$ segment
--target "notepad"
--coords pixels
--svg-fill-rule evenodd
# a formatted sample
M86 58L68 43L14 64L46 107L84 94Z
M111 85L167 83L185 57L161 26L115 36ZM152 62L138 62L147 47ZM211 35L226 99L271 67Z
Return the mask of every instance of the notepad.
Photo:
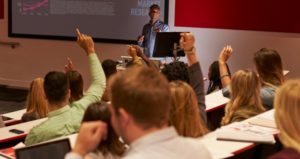
M240 123L235 123L222 127L216 131L217 136L217 140L239 141L244 142L267 143L272 144L274 144L276 142L273 135L274 131L274 129L266 128L249 124L248 123L244 123L238 122Z
M274 120L267 119L262 117L258 117L254 119L250 121L249 120L249 124L261 126L266 127L273 128L277 128L276 124Z

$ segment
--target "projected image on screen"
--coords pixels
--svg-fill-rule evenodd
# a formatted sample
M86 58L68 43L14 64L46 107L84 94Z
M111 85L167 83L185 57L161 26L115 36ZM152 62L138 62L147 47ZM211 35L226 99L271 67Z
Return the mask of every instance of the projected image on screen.
M136 41L137 36L141 34L144 23L145 24L149 21L148 12L149 6L156 4L160 5L161 9L161 15L160 19L167 22L167 16L168 0L87 0L14 0L9 2L10 15L9 34L13 37L21 37L54 38L67 39L75 36L75 28L79 27L81 31L91 35L98 40L105 40L108 42L113 42L132 43Z
M48 15L49 13L49 1L47 0L23 0L20 2L18 2L19 10L20 11L22 15Z

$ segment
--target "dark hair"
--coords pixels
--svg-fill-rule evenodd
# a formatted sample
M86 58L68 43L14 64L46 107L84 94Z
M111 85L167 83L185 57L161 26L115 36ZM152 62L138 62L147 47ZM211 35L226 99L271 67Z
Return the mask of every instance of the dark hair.
M146 130L155 127L159 128L168 124L169 114L171 106L171 99L169 86L168 82L164 76L157 71L150 68L140 67L132 67L114 75L109 82L110 89L111 101L117 116L119 115L119 109L122 108L128 112L140 128Z
M64 101L68 92L69 88L69 83L66 74L62 72L54 71L50 71L52 72L47 73L44 79L44 90L47 97L48 102L51 104L59 104L59 103Z
M104 102L98 102L100 103L96 103L89 105L85 112L82 122L91 121L95 121L99 120L105 122L107 125L108 132L107 133L107 138L98 145L98 149L97 150L101 152L104 156L109 153L120 156L123 155L126 149L125 144L120 141L118 136L115 132L112 126L110 121L111 119L111 115L108 109L108 105Z
M70 71L66 72L66 75L68 79L70 87L71 93L70 102L76 101L82 98L83 96L83 79L80 73L77 71L71 70L73 71Z
M116 61L114 61L110 59L107 59L102 62L102 67L104 71L105 75L107 79L113 74L117 72L116 65L117 65Z
M188 66L186 63L180 61L176 61L165 65L161 72L167 77L168 81L172 81L179 80L183 81L187 83L189 83L190 80L189 79L188 68L187 70Z
M160 10L160 9L159 5L155 4L153 4L150 6L150 10L154 10L155 9Z
M212 92L216 89L218 88L221 89L223 88L220 77L219 64L219 62L217 61L215 61L210 65L209 70L209 74L208 76L209 80L209 84L208 88L207 93L208 94ZM229 76L230 78L231 76L231 74L228 66L226 62L226 64L227 69Z
M283 83L284 79L283 74L283 70L281 58L278 52L275 50L264 48L261 49L255 53L254 57L254 61L260 78L263 82L264 84L268 83L273 85L275 86L279 86Z

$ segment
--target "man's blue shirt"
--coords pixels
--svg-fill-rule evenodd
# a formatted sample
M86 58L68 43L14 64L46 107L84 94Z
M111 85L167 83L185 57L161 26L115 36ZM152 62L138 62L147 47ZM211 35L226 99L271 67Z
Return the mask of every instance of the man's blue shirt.
M138 43L138 45L144 48L144 54L148 57L152 57L153 55L154 48L156 36L156 30L158 29L162 32L168 32L169 30L169 26L163 22L159 20L158 20L152 25L150 22L144 25L143 29L142 34L144 37L144 41L142 43Z

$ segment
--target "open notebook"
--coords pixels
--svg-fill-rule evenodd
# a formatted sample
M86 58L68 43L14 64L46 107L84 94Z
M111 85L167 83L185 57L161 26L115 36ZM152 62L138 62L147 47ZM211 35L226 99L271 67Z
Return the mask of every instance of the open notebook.
M272 144L276 142L275 141L273 134L275 134L274 129L252 125L247 123L241 122L237 123L235 123L222 127L216 131L217 136L217 140L221 140L238 141L247 142L264 143L268 143Z

